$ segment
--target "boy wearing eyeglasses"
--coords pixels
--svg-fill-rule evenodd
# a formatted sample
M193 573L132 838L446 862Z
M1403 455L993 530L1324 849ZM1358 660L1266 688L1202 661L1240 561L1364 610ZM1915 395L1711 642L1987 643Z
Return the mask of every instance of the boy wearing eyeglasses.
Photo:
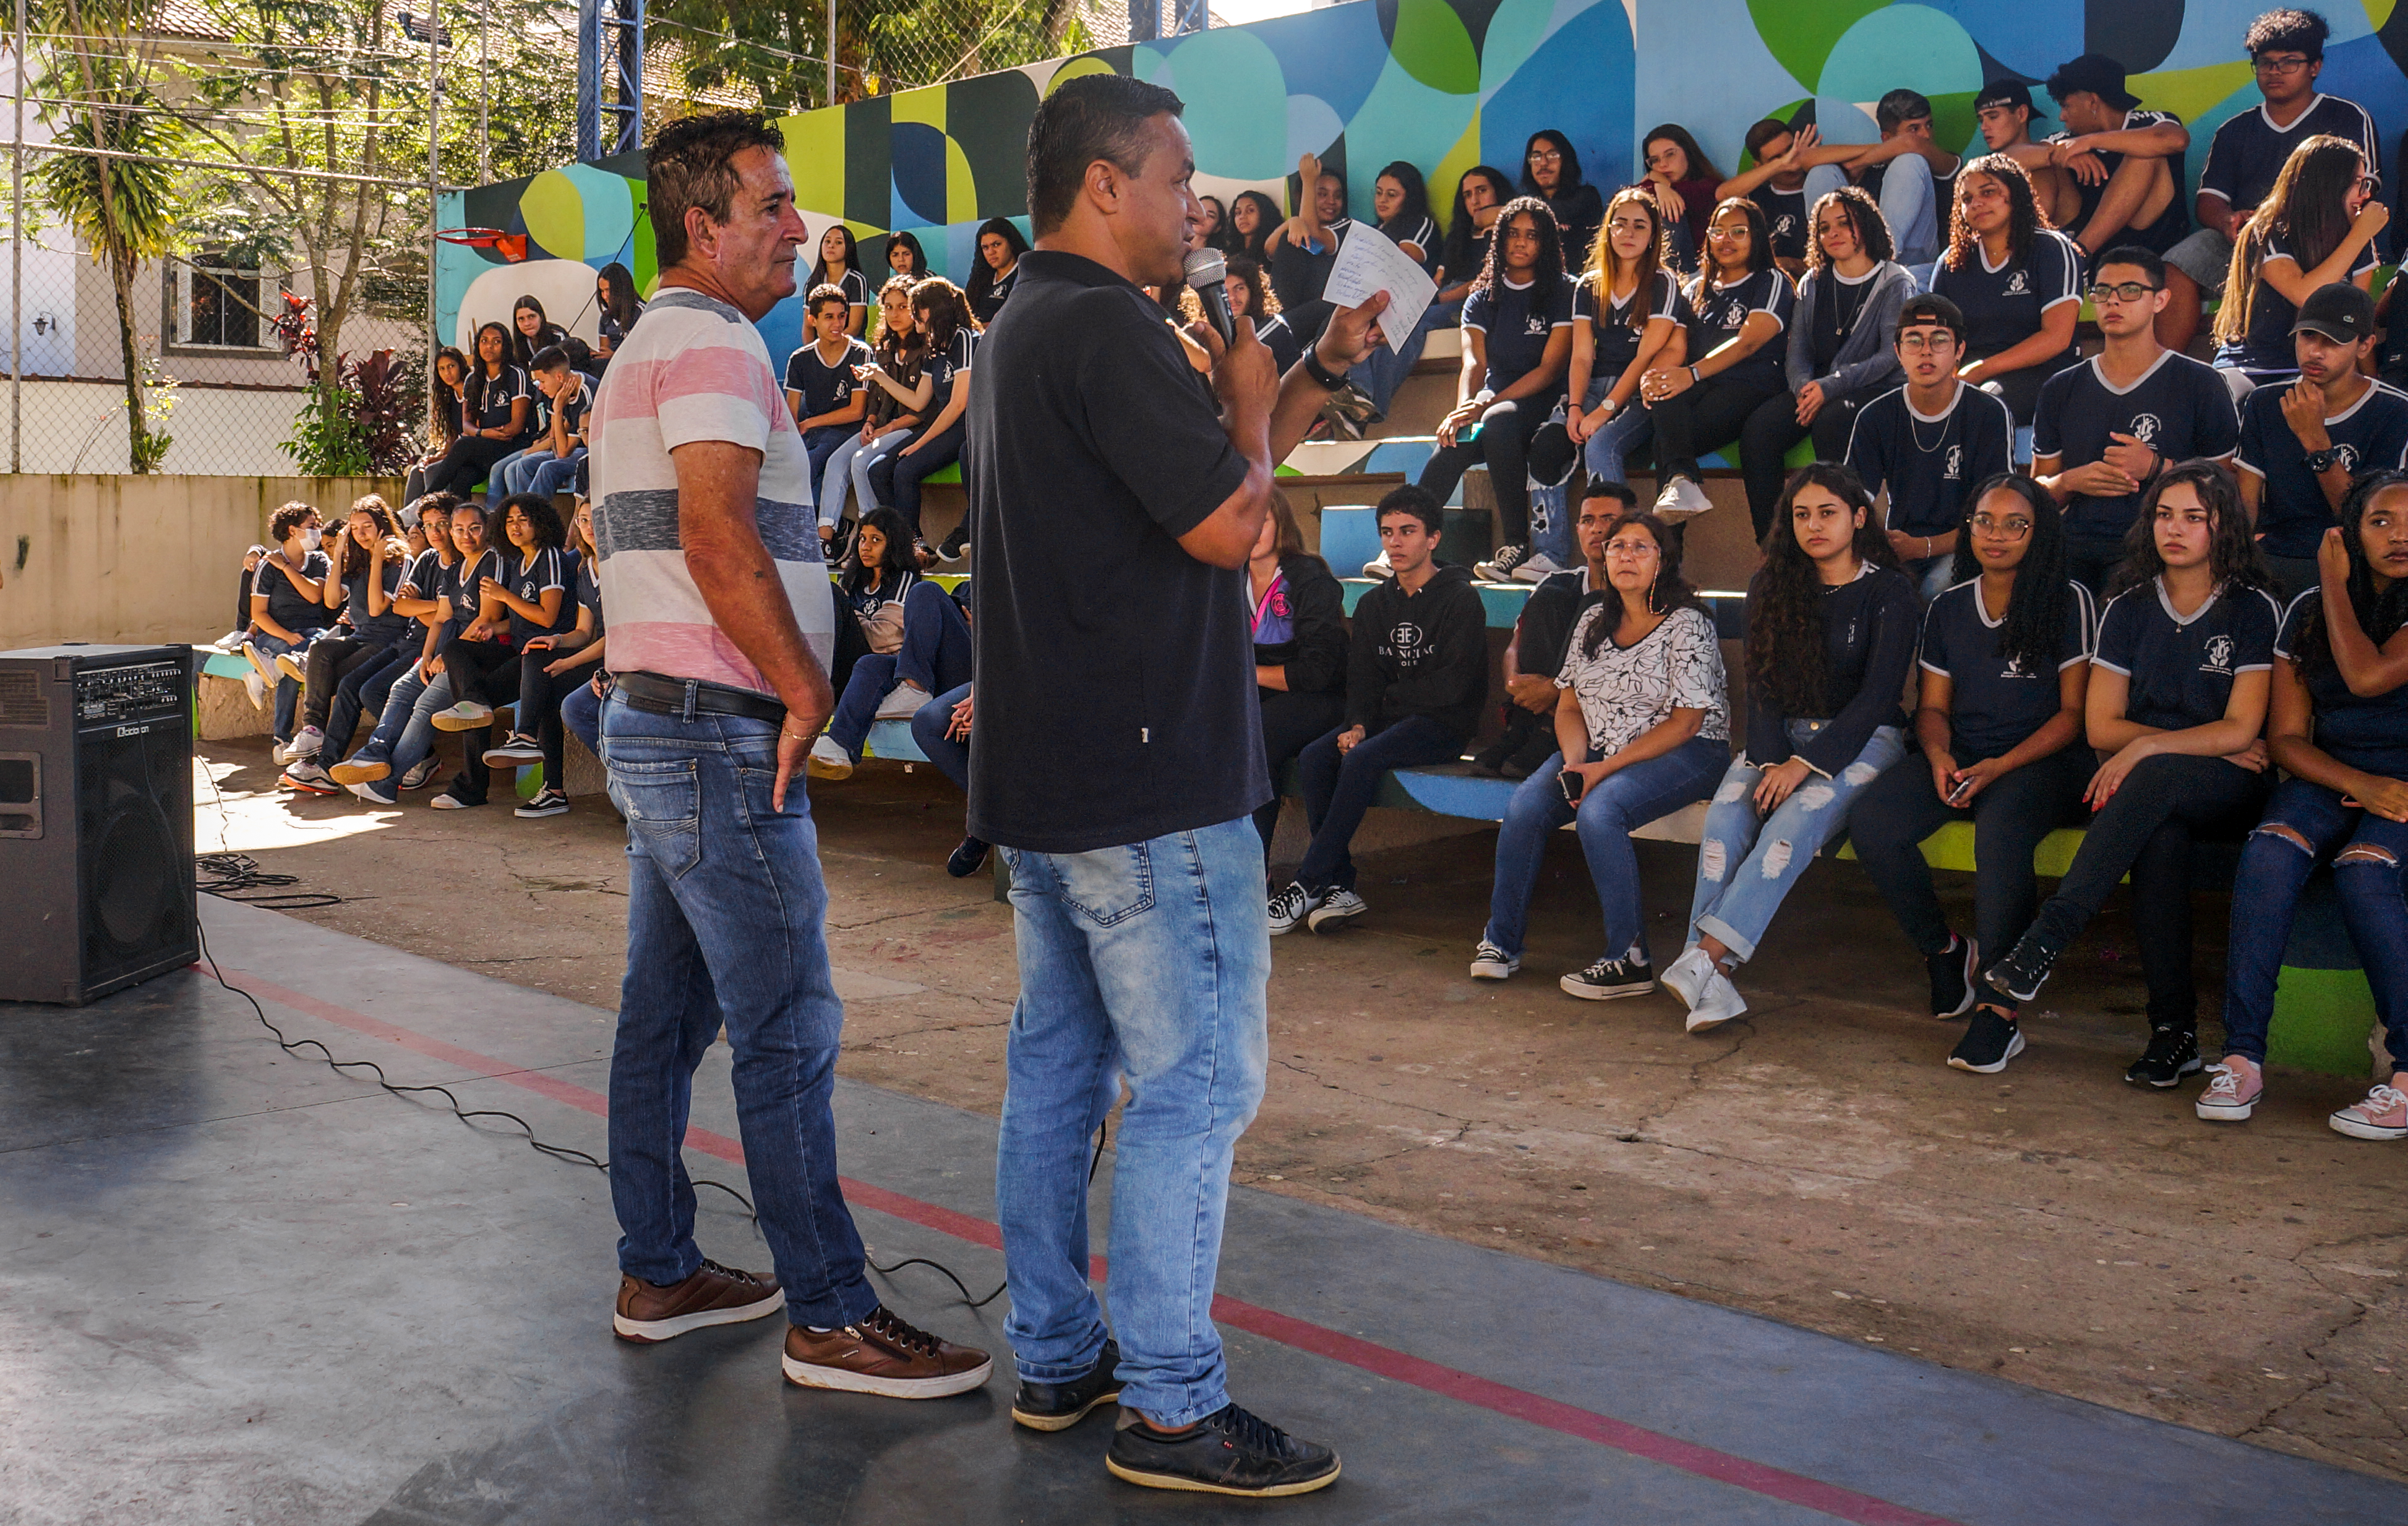
M2161 256L2146 249L2124 245L2100 254L2088 295L2105 342L2100 353L2051 378L2042 389L2035 418L2033 474L2065 510L2068 575L2099 594L2123 554L2123 542L2145 488L2171 466L2195 457L2229 465L2240 426L2230 392L2215 369L2159 344L2154 324L2168 302L2167 267Z
M2358 144L2371 174L2381 170L2378 139L2371 114L2359 104L2316 92L2329 29L2324 18L2313 11L2283 7L2254 19L2243 39L2264 104L2229 119L2214 131L2200 179L2194 209L2199 227L2166 253L2167 262L2186 274L2208 295L2222 295L2237 234L2271 189L2291 151L2313 136L2329 135Z

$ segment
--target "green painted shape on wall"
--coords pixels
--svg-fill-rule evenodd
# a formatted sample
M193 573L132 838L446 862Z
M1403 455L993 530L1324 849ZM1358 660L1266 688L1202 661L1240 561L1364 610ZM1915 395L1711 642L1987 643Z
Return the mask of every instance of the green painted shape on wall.
M1748 8L1764 46L1803 89L1814 90L1828 58L1841 37L1860 19L1886 6L1888 0L1830 0L1811 4L1794 0L1749 0Z
M2376 1018L2370 988L2362 970L2306 970L2286 965L2280 970L2273 1013L2268 1037L2269 1061L2341 1075L2366 1077L2372 1070L2372 1057L2367 1045L2369 1032Z
M801 208L834 214L843 210L846 166L845 144L847 117L842 109L824 109L781 119L778 124L785 140L784 152Z
M1417 81L1434 90L1452 94L1475 94L1481 87L1481 59L1458 13L1442 0L1398 0L1395 32L1391 41L1391 56Z

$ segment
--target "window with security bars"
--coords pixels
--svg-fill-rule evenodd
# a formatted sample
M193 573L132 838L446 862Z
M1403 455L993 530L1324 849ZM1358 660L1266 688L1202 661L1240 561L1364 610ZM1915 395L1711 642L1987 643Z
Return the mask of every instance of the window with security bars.
M167 301L175 319L173 344L179 348L256 350L276 348L275 333L261 316L262 290L275 283L257 269L217 264L205 257L191 264L177 262L169 268Z

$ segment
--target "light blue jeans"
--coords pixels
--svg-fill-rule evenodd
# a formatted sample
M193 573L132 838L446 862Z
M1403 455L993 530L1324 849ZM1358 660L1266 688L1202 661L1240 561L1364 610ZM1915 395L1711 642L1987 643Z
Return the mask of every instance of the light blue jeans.
M1585 468L1590 479L1627 483L1626 459L1628 453L1648 442L1652 436L1652 415L1636 395L1582 446ZM1592 378L1584 410L1595 409L1618 378Z
M865 512L879 502L870 486L869 471L879 461L908 445L915 436L912 430L898 428L865 445L857 433L835 449L827 460L819 489L819 524L832 526L842 520L849 489L857 499Z
M289 742L294 734L296 714L301 698L301 685L280 673L273 691L274 739L280 742ZM312 641L325 632L325 627L308 626L296 630L299 641L289 642L262 631L255 632L251 638L251 644L264 655L271 659L280 655L301 655Z
M498 502L501 497L528 490L520 483L542 462L554 458L548 439L543 443L531 446L504 456L487 470L488 502Z
M748 1182L792 1323L832 1329L866 1318L881 1302L866 1276L866 1253L842 1192L831 1101L843 1014L824 945L825 890L807 790L790 786L782 812L772 807L780 722L710 713L678 715L638 710L616 691L602 708L609 798L627 820L628 953L609 1075L610 1192L623 1234L618 1250L623 1271L654 1284L680 1283L702 1264L695 1236L695 1195L682 1159L695 1071L724 1028Z
M1635 828L1705 798L1731 757L1728 742L1695 737L1667 754L1626 767L1586 791L1577 811L1566 803L1557 783L1564 762L1559 753L1516 785L1498 833L1491 915L1484 936L1512 956L1524 952L1527 908L1538 881L1547 839L1566 823L1573 821L1603 914L1605 958L1620 957L1633 950L1647 957L1638 860L1628 834Z
M548 445L521 453L495 469L505 477L505 491L509 494L531 494L548 498L568 489L577 467L586 456L586 446L574 446L567 456L557 456Z
M1703 934L1717 938L1742 963L1750 958L1782 902L1817 852L1844 828L1852 803L1883 773L1904 757L1904 741L1898 727L1878 727L1857 756L1830 779L1812 775L1768 817L1759 817L1752 797L1764 770L1743 756L1730 765L1712 799L1703 831L1687 941L1693 947ZM1787 726L1792 748L1803 748L1828 722L1793 719Z
M421 677L419 661L411 657L408 670L394 684L375 730L352 756L359 760L382 760L392 765L392 787L397 788L399 778L432 752L436 738L432 716L452 703L452 690L450 673L439 674L430 683Z
M1942 215L1938 207L1932 170L1920 154L1907 153L1889 161L1884 171L1879 204L1896 246L1893 260L1905 266L1928 266L1938 258L1941 246ZM1810 211L1821 196L1849 183L1845 171L1837 165L1817 166L1807 172L1803 193Z
M1254 1117L1263 1093L1268 1061L1267 984L1270 964L1261 841L1249 817L1086 854L1047 854L1006 847L1022 990L1010 1023L996 1191L1012 1307L1005 1327L1025 1380L1061 1384L1092 1369L1109 1333L1089 1278L1088 1172L1094 1138L1126 1079L1131 1094L1116 1142L1107 1287L1120 1349L1121 1404L1173 1428L1204 1418L1227 1404L1226 1360L1211 1312L1234 1144Z

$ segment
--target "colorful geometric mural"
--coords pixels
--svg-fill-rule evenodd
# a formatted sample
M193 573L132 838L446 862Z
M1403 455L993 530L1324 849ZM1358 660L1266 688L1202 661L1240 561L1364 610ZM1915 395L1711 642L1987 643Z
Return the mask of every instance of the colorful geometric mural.
M936 271L962 281L971 263L976 224L994 216L1025 219L1024 151L1027 123L1044 91L1092 71L1131 74L1172 88L1185 100L1201 189L1224 199L1251 187L1287 206L1297 158L1311 151L1346 177L1353 206L1368 209L1373 178L1392 159L1422 166L1441 217L1464 169L1484 162L1517 176L1524 140L1543 126L1571 138L1594 184L1624 184L1637 173L1639 134L1661 121L1684 123L1727 173L1738 166L1744 129L1759 117L1811 108L1827 141L1874 141L1873 102L1901 85L1931 96L1942 141L1959 149L1978 144L1970 102L1985 80L2007 76L2036 81L2086 50L2117 57L2145 105L2173 112L2192 129L2189 174L2194 182L2214 125L2258 102L2240 37L2265 0L1358 0L1328 8L1058 60L782 119L787 156L812 235L839 219L865 239L905 229L917 235ZM442 223L526 235L530 260L626 264L648 291L654 277L639 154L444 196ZM2333 31L2319 88L2366 105L2390 146L2408 123L2408 7L2392 0L2335 0L2322 7ZM509 277L493 251L444 244L437 264L441 331L454 333L461 314L507 317ZM774 355L797 343L801 304L791 300L760 324ZM589 302L553 318L590 337L595 318ZM591 288L586 277L562 271L544 289Z

